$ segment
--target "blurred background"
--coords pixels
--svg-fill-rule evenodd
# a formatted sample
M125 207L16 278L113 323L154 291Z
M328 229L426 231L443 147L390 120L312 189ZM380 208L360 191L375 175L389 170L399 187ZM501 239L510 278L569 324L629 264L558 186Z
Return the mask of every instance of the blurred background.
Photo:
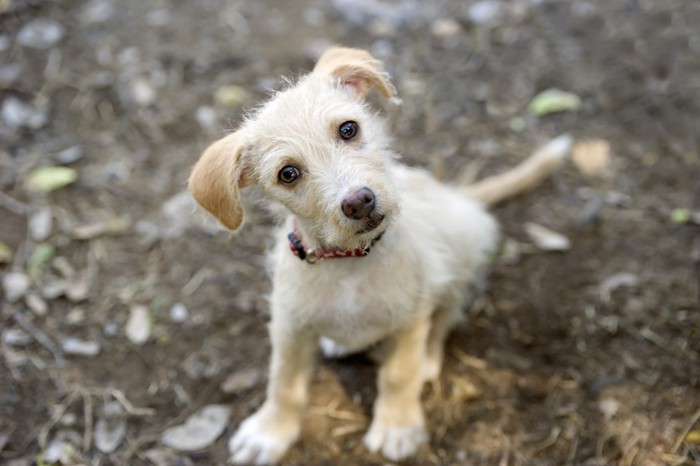
M247 110L312 67L319 54L332 43L366 48L387 65L404 103L400 109L377 102L377 110L388 117L403 162L424 167L446 182L463 182L507 169L552 137L568 131L577 139L571 162L540 189L494 210L503 226L503 251L493 265L487 292L467 312L468 322L449 339L446 366L438 383L426 387L423 395L432 441L410 465L700 465L700 283L700 3L693 0L542 0L330 1L0 0L0 465L208 465L225 463L227 440L236 424L263 402L268 356L265 255L274 218L252 202L247 225L236 236L222 231L196 210L184 186L190 168L206 145L236 127ZM301 440L283 462L289 465L384 465L384 459L366 452L361 441L375 395L375 367L361 357L319 364Z

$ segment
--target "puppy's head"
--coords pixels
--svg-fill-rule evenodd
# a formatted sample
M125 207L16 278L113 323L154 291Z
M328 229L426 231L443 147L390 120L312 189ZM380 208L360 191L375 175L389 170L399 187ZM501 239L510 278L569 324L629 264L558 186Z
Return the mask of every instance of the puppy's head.
M393 158L383 120L373 113L364 100L373 87L386 98L396 98L396 92L381 64L365 51L345 48L332 48L321 57L313 71L292 87L278 93L237 131L214 143L205 152L195 166L189 181L190 188L196 200L230 230L236 230L244 219L238 188L256 183L269 195L281 203L294 214L307 231L323 244L351 248L367 244L387 227L398 210L398 201L388 168Z

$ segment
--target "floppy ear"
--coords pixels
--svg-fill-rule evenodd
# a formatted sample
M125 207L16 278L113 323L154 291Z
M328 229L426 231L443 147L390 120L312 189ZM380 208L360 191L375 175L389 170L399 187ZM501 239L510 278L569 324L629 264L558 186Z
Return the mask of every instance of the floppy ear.
M195 165L189 179L188 186L195 200L207 211L216 218L228 229L234 231L239 228L243 221L244 211L240 200L239 189L247 184L246 169L241 140L240 130L227 136L215 142L208 147Z
M338 47L334 47L327 50L319 59L314 69L313 74L330 76L337 79L344 85L350 86L360 96L364 98L370 90L373 85L382 96L398 103L401 103L397 96L397 92L391 81L390 75L384 69L382 63L366 51L358 49Z

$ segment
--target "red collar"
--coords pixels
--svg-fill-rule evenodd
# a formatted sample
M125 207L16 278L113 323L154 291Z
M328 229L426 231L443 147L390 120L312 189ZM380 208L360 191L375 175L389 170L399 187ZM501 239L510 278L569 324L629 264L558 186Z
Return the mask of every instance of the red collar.
M382 238L383 232L373 239L369 245L365 247L360 247L350 250L333 247L324 247L308 250L304 246L302 239L295 220L293 231L288 234L288 238L290 242L290 248L293 254L311 264L313 264L323 259L333 259L344 258L363 257L369 254L371 247Z

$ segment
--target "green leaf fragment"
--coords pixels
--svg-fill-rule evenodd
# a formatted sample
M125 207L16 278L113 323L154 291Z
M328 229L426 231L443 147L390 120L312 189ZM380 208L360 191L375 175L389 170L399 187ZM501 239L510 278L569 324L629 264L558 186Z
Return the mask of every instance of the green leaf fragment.
M26 180L26 185L30 190L44 192L50 192L67 186L75 182L78 177L77 171L73 168L61 166L47 166L34 169L28 176Z
M11 248L9 246L2 242L0 242L0 264L10 263L12 261L13 257L13 252Z
M542 91L534 97L528 106L528 111L533 115L538 116L542 116L553 113L568 111L575 111L579 109L581 104L581 100L579 96L573 93L552 88Z
M243 105L249 98L249 94L243 87L234 85L226 85L228 86L223 86L216 91L215 96L216 102L226 107L233 108Z
M683 208L675 208L671 213L671 218L674 223L679 224L687 224L690 220L691 216L691 212L687 209Z
M46 243L42 243L37 246L29 260L28 267L30 276L37 277L41 272L45 264L53 258L55 254L55 247Z

